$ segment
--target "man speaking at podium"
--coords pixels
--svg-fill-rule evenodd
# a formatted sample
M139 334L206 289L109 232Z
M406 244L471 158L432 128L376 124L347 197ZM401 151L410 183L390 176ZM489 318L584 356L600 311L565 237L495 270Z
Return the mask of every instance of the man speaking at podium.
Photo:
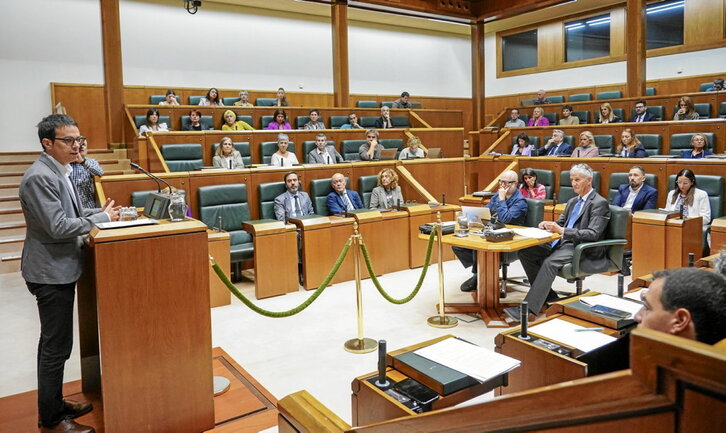
M87 402L76 403L63 400L62 393L64 365L71 352L73 341L73 314L76 282L82 273L83 235L87 234L96 223L118 220L119 210L109 198L102 209L84 209L70 177L70 163L77 160L80 148L87 141L80 134L75 120L68 115L54 114L44 118L38 125L38 134L43 150L39 157L26 171L20 183L19 196L27 227L22 255L21 272L29 291L36 297L41 328L37 359L39 420L42 432L66 432L85 433L94 432L94 428L77 424L73 419L90 411L93 407Z

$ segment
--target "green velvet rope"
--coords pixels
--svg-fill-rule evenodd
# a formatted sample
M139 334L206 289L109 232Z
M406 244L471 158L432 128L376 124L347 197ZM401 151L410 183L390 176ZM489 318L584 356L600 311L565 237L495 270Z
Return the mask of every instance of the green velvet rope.
M302 311L306 308L316 299L321 295L339 269L348 252L352 242L352 238L349 238L342 250L333 267L327 276L321 284L310 297L297 307L286 311L276 312L263 309L255 305L236 288L229 280L224 272L216 262L212 262L213 269L220 279L230 291L233 294L249 308L261 315L274 318L287 317L294 315Z
M429 238L427 250L422 272L416 285L410 295L401 299L396 299L390 296L383 288L377 278L371 262L368 251L361 237L360 241L360 245L368 272L372 281L379 292L386 300L392 303L401 305L407 303L415 297L420 289L427 273L428 268L430 261L436 230L432 230Z

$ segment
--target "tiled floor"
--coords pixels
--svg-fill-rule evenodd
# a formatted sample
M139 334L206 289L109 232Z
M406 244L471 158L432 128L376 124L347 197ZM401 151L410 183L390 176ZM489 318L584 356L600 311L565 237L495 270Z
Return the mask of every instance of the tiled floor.
M212 309L212 345L221 347L249 372L278 399L299 390L307 390L347 422L351 419L351 382L353 377L376 370L376 354L352 355L342 348L346 340L357 337L355 290L354 281L330 286L307 310L288 318L269 318L258 315L234 298L231 305ZM420 293L409 303L402 305L388 304L368 279L362 282L364 325L364 336L375 339L385 339L390 350L446 334L452 334L493 350L494 337L502 329L488 329L481 321L465 316L457 327L450 329L438 329L426 325L426 318L436 314L435 308L438 298L436 265L432 265ZM0 363L0 397L36 388L35 361L39 327L34 298L29 294L19 273L0 275ZM472 297L457 288L469 275L456 260L444 264L446 302L468 302ZM422 269L416 269L386 275L380 278L382 285L394 297L408 296ZM255 302L263 308L275 311L286 310L298 305L313 292L298 292ZM616 292L617 277L593 276L584 281L586 288L612 294ZM73 353L66 366L65 381L80 379L79 346L75 343ZM574 291L574 286L558 278L554 285L557 290ZM238 285L245 295L252 297L254 290L251 282L243 282ZM518 262L510 266L509 276L522 276L523 270ZM514 292L508 297L515 300L522 295Z

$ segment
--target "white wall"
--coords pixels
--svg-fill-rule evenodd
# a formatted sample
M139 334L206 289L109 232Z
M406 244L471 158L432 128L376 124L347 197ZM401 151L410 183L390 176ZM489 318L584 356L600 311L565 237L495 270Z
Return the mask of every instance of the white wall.
M0 152L41 150L35 126L42 117L51 113L50 82L69 82L99 84L103 83L102 54L100 39L100 10L98 0L0 0L0 93L4 102L0 105L0 117L6 124L0 131Z

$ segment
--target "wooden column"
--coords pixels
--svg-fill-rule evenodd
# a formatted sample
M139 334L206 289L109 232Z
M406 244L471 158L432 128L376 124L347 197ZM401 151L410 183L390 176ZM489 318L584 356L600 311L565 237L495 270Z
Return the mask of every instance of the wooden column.
M107 125L107 141L109 146L124 143L123 131L124 109L123 80L123 69L121 49L121 36L119 10L119 0L100 0L100 5L102 28L102 37L104 72L104 97L105 117Z
M349 96L350 92L349 81L348 33L347 4L347 0L336 0L332 3L331 10L333 61L334 101L334 107L345 107L349 106Z
M472 71L472 106L473 130L478 131L486 125L485 112L484 63L485 59L484 44L484 24L482 20L471 25ZM469 154L476 157L479 153L478 136L470 136L470 141Z
M636 97L645 95L646 81L646 13L645 15L646 0L627 0L626 27L627 79L625 97Z

